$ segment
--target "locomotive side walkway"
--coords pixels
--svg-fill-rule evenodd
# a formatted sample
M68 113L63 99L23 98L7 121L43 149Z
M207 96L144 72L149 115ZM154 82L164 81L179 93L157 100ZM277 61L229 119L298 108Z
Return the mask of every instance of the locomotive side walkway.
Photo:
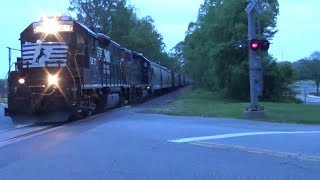
M273 178L282 179L320 179L320 125L304 125L261 122L243 120L176 116L140 113L147 107L152 106L152 101L142 105L117 109L105 113L88 119L65 125L47 133L5 146L0 148L0 179L95 179L99 178L110 179L210 179L215 178L227 179L234 178L269 179ZM166 97L158 97L164 102L169 101Z

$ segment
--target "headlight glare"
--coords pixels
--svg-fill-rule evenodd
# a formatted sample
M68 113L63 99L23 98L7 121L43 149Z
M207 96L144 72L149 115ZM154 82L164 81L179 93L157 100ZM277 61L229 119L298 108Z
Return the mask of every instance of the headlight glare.
M58 79L57 75L49 75L48 78L48 84L51 85L58 85Z
M25 83L25 79L23 78L21 78L17 81L21 84L24 84Z

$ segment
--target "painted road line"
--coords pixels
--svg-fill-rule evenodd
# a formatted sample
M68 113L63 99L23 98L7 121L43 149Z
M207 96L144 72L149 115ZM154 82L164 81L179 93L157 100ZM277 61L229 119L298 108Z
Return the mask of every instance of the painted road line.
M239 133L225 134L209 136L193 137L179 139L173 140L169 140L169 142L180 143L184 143L191 142L208 140L221 139L231 138L238 137L248 136L263 135L282 134L311 134L320 133L320 131L300 131L282 132L276 132L271 131L267 132L249 132Z
M211 148L230 149L232 149L245 152L257 154L273 156L285 158L292 158L304 161L307 161L320 162L320 157L318 156L311 156L303 154L295 153L284 152L280 152L269 150L256 148L244 147L246 146L230 145L222 144L207 142L190 142L189 144Z
M309 95L307 96L311 98L315 98L319 99L320 97L319 96Z

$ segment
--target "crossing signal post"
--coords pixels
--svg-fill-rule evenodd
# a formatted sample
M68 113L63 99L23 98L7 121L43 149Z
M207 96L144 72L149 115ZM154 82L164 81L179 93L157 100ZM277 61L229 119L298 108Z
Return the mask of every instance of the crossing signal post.
M248 32L249 44L248 42L249 48L249 60L250 82L250 107L246 108L244 114L246 118L264 118L266 115L263 107L259 103L259 95L262 95L263 86L262 69L262 65L260 57L258 55L258 50L267 51L269 48L270 43L266 40L261 40L256 38L255 14L258 13L260 14L261 11L258 5L258 0L250 0L246 9L245 9L248 15Z

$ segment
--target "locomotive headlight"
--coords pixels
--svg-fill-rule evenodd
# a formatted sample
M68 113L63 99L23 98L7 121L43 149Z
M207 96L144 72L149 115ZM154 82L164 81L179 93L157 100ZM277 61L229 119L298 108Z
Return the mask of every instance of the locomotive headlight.
M39 33L52 34L56 34L59 32L69 32L73 31L73 22L71 21L60 21L56 18L58 17L50 17L52 18L47 17L43 17L41 21L33 23L34 34L35 33Z
M48 78L48 84L51 85L58 85L58 80L59 80L57 76L58 75L49 75Z
M44 19L41 25L35 26L34 27L34 31L35 33L39 32L43 32L49 34L54 34L58 32L58 25L59 25L58 21L54 18L44 18Z
M21 84L24 84L25 83L25 79L23 78L21 78L17 81Z

